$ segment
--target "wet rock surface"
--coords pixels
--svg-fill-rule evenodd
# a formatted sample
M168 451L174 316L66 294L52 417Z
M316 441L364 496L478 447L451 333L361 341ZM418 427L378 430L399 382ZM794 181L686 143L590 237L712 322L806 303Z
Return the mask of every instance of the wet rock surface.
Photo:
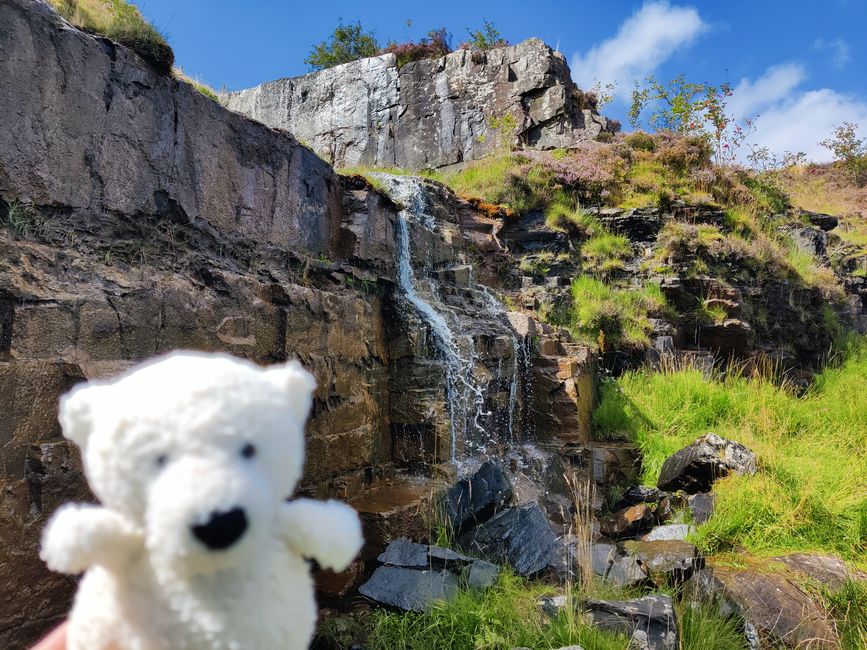
M508 564L518 573L523 576L533 576L549 571L562 571L564 567L560 546L545 515L537 504L513 507L503 510L488 521L461 536L458 540L458 545L469 553L481 556L498 564Z
M597 628L628 634L631 638L631 646L649 650L676 650L679 646L678 628L673 601L670 596L658 595L652 595L629 601L615 601L591 600L586 603L586 616Z
M742 475L755 473L757 469L755 453L739 443L723 438L710 432L666 459L661 470L657 485L660 489L669 491L682 490L690 494L709 491L715 480L733 473Z
M459 534L472 526L486 521L512 500L513 490L503 464L498 460L488 460L470 477L462 479L447 492L444 499L445 513L452 531Z

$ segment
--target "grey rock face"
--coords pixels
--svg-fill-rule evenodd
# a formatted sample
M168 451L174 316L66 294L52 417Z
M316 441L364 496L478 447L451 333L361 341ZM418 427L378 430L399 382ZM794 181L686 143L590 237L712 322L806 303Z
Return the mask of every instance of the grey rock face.
M624 549L628 556L635 559L649 578L661 586L667 582L681 582L690 576L694 570L703 566L702 560L698 555L696 548L693 544L678 540L664 540L660 541L629 541L624 544Z
M487 521L500 509L512 500L513 490L502 463L498 460L494 459L485 462L472 477L462 479L447 492L444 504L447 518L452 530L458 535L469 526Z
M460 547L470 552L477 553L496 563L511 565L520 575L527 576L537 575L547 570L558 570L562 568L563 562L555 536L542 510L536 504L528 506L514 507L502 511L490 520L460 537L458 541Z
M359 588L359 593L379 603L407 611L426 611L435 600L449 600L455 596L459 588L459 579L448 571L419 571L402 567L382 566L375 570L370 580Z
M450 563L470 563L472 559L446 548L439 547L416 543L405 539L399 539L390 543L384 552L377 558L380 563L410 568L428 568L432 566L443 567Z
M660 595L650 595L642 598L628 601L613 601L591 600L587 602L587 614L592 623L601 629L620 632L631 635L631 646L644 650L674 650L679 647L676 616L672 599L668 596Z
M0 51L14 55L0 57L0 162L0 193L39 205L57 205L73 210L91 210L133 215L159 215L177 223L203 222L220 233L316 254L328 253L330 240L340 221L340 200L335 175L328 165L286 133L280 133L226 110L191 87L159 72L130 50L71 28L58 16L38 0L8 0L0 4Z
M228 107L274 127L288 130L338 166L370 165L415 168L436 167L479 158L495 151L503 140L543 149L567 146L592 138L609 126L606 119L582 105L582 97L572 81L565 57L535 38L516 45L483 52L457 51L439 59L416 61L398 68L393 53L365 59L299 77L282 79L223 95ZM496 129L491 121L513 115L514 128Z
M697 524L705 523L713 515L714 509L714 497L712 492L702 492L690 496L688 499L688 506L693 518L693 521Z
M755 454L742 444L723 438L710 432L666 459L661 470L658 485L660 489L669 491L682 490L691 494L710 491L714 481L733 472L742 475L754 474L757 469Z

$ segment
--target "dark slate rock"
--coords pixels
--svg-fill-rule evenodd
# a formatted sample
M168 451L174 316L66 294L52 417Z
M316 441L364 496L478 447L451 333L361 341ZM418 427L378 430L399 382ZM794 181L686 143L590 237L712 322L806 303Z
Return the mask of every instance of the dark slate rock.
M501 571L500 567L492 563L481 560L477 560L471 563L466 573L467 584L472 588L477 589L486 589L492 587L496 582Z
M375 602L407 611L425 612L435 600L450 600L456 595L459 588L459 579L448 571L415 570L402 567L382 566L376 569L370 579L359 588L359 593Z
M632 537L641 532L649 530L657 522L654 513L654 509L643 503L622 509L607 518L600 523L601 533L613 539Z
M806 218L808 222L826 232L832 230L837 227L839 222L837 217L831 215L804 210L802 208L801 213L802 217Z
M654 487L646 486L631 486L623 495L618 505L621 508L644 503L656 503L666 496L665 492Z
M649 650L675 650L679 648L678 627L673 602L669 596L659 595L650 595L642 598L628 601L613 601L591 600L586 603L587 615L591 622L600 629L624 633L631 636L631 646Z
M654 528L648 533L641 537L641 541L650 541L685 540L688 535L694 532L694 526L687 524L670 524L668 525L658 526Z
M459 537L458 545L469 553L478 554L497 564L509 564L522 576L532 576L547 570L561 571L565 568L563 558L556 538L544 514L537 504L512 507L502 511L485 523Z
M731 473L740 474L755 474L757 467L755 454L742 444L723 438L713 433L709 433L669 457L663 465L657 485L660 489L668 491L683 490L690 494L709 491L715 480Z
M647 581L648 576L637 559L630 556L618 556L611 565L605 579L607 581L618 587L630 587Z
M473 560L450 549L417 543L401 538L390 543L384 552L377 558L380 563L410 568L429 568L434 567L443 568L450 563L468 563Z
M721 323L713 323L702 325L700 329L700 343L702 347L710 349L723 356L743 357L752 349L755 336L752 327L748 322L734 318L728 318Z
M495 459L484 463L472 477L462 479L447 492L445 499L446 516L453 531L458 535L471 526L485 522L512 499L513 490L502 463Z
M702 524L709 520L714 511L714 495L710 492L700 492L689 497L688 502L689 507L693 520L697 524Z

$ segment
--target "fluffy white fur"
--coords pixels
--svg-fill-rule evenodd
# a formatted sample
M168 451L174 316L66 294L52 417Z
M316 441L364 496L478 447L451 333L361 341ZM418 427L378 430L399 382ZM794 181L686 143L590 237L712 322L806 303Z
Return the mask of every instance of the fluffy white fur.
M270 649L306 649L312 637L317 613L307 558L314 558L324 566L341 571L357 555L363 541L357 513L341 502L288 501L301 475L304 450L303 426L310 409L315 384L310 374L294 362L265 369L226 355L181 352L151 361L110 382L92 382L75 389L62 399L60 413L64 434L81 446L88 482L103 506L65 505L54 515L43 536L42 557L54 571L84 574L70 618L69 650ZM228 548L213 550L191 532L215 514L239 508L246 513L246 531Z

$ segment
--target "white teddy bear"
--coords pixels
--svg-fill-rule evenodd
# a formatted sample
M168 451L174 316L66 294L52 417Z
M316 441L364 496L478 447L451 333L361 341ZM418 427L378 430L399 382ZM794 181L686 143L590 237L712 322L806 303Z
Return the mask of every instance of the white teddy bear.
M76 388L62 399L59 416L65 436L81 446L88 482L103 506L66 504L51 519L43 537L42 556L52 570L73 574L84 572L70 617L68 644L69 650L268 649L292 650L307 648L313 634L317 612L307 558L314 558L324 567L343 570L363 545L358 515L344 503L289 499L301 475L304 452L304 424L310 410L315 383L311 375L295 362L266 369L228 355L179 352L148 362L110 382L92 382Z

